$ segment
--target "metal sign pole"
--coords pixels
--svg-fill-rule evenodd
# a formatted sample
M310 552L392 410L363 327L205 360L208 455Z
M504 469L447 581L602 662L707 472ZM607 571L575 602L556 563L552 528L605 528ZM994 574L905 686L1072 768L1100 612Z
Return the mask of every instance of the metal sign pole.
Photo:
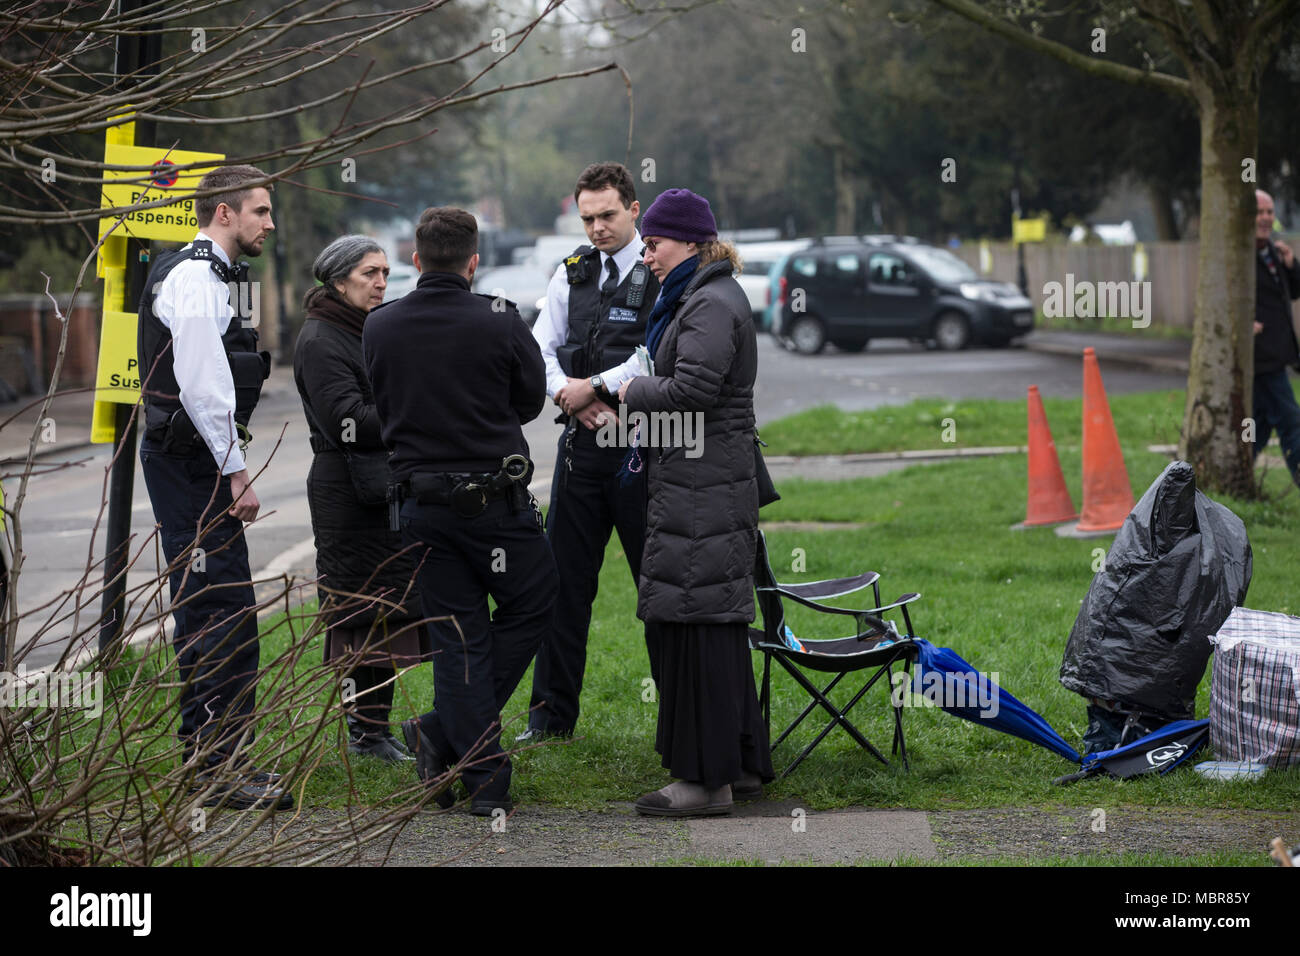
M105 656L120 644L124 630L126 573L131 525L137 438L136 418L132 415L135 406L119 403L115 407L116 454L110 476L103 594L99 646L100 656ZM142 32L117 37L115 72L128 85L136 85L157 74L157 65L161 58L161 33ZM147 280L150 253L148 241L132 238L128 240L125 298L127 307L133 307ZM149 145L155 137L155 123L148 121L135 124L139 141ZM122 14L144 6L143 0L122 0Z

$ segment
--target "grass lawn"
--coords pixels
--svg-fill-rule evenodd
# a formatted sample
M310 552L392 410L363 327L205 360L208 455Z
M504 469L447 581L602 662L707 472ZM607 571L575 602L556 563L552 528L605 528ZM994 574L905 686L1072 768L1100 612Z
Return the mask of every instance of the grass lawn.
M1026 402L989 399L957 400L934 398L850 413L826 404L761 426L762 439L768 443L767 455L818 455L997 446L1023 446L1027 439ZM1120 441L1126 450L1140 450L1152 444L1178 444L1186 394L1181 390L1164 391L1110 396L1109 403ZM1043 396L1044 407L1057 449L1080 448L1082 437L1081 400ZM1147 486L1134 480L1136 491ZM1292 388L1300 388L1300 380L1295 380Z
M953 649L1044 716L1071 745L1079 746L1085 723L1085 703L1057 683L1062 651L1093 574L1095 551L1111 541L1059 539L1050 529L1010 532L1025 512L1025 457L1010 455L911 467L885 476L832 483L783 481L780 500L762 514L777 577L785 582L831 578L870 569L880 572L885 600L914 589L924 596L912 609L917 635ZM1189 771L1127 781L1095 779L1060 788L1050 783L1074 765L1036 746L923 706L904 713L911 770L882 766L836 729L792 776L768 789L768 797L816 809L854 807L940 810L994 807L1187 807L1289 811L1295 809L1300 769L1270 773L1258 784L1209 782ZM656 713L633 584L615 536L608 549L593 617L578 739L530 748L516 755L513 793L517 802L596 810L661 786L669 780L653 749ZM1024 402L915 402L908 406L851 415L818 409L765 428L773 452L874 450L934 446L939 417L955 417L962 444L1017 444L1023 440ZM1273 469L1266 482L1270 501L1228 504L1246 523L1256 559L1248 606L1300 614L1294 570L1300 563L1300 499L1281 469ZM410 764L398 768L356 758L345 768L342 720L331 722L333 747L306 782L303 806L325 807L382 803L414 782ZM1144 450L1146 443L1172 440L1183 397L1178 393L1120 397L1113 403L1135 497L1156 477L1168 459ZM1067 482L1079 501L1078 400L1048 403ZM431 666L423 664L400 677L393 721L427 710L432 698ZM854 720L882 750L890 746L891 726L883 683L853 710ZM777 669L774 679L774 726L783 727L807 702L791 679ZM505 710L507 742L526 725L531 670ZM834 623L794 608L790 623L800 637L835 636ZM282 617L263 641L263 667L291 645L291 625ZM320 668L319 636L300 658L299 671ZM309 705L301 709L295 735L305 736L321 709ZM814 715L795 736L800 749L825 722ZM1209 669L1198 693L1197 714L1208 714ZM1218 855L1205 862L1251 862L1258 854ZM788 741L776 755L778 770L797 752ZM175 707L163 701L160 729L164 736ZM298 634L311 604L294 611ZM791 570L798 555L807 563L801 573ZM1149 862L1163 862L1158 847Z
M910 468L894 474L839 483L785 482L781 501L763 510L764 523L782 523L767 535L778 577L789 582L833 577L868 568L881 572L886 601L907 590L922 592L912 616L919 636L952 648L1039 712L1073 745L1079 746L1085 723L1084 702L1057 683L1062 650L1093 573L1094 551L1110 541L1059 539L1049 528L1016 533L1007 529L1024 515L1025 459L1013 455ZM911 770L881 766L837 729L791 777L768 790L772 799L798 799L813 808L856 806L937 809L1032 805L1166 805L1284 810L1294 808L1300 770L1270 774L1260 783L1211 783L1189 772L1123 782L1098 778L1061 789L1049 782L1073 766L1045 749L919 706L905 713ZM631 799L668 781L653 750L656 709L648 691L649 675L632 583L616 540L609 546L593 617L579 740L529 749L515 757L515 798L574 808L592 808ZM1233 504L1251 534L1256 566L1248 602L1251 607L1299 612L1293 577L1300 555L1293 531L1300 518L1300 502L1280 472L1269 475L1275 502ZM403 675L394 720L424 709L432 696L429 666ZM884 749L891 739L883 686L853 711L867 735ZM406 781L409 771L356 763L357 783L376 797ZM308 790L309 799L326 804L346 801L345 775L322 766ZM1166 458L1134 449L1125 460L1137 496L1166 464ZM784 725L804 704L790 678L777 672L774 720ZM504 712L516 716L506 735L523 728L531 679L528 675ZM833 637L827 623L795 610L790 615L796 634ZM1080 453L1065 449L1061 460L1077 502ZM1208 669L1198 697L1198 715L1208 714ZM806 572L790 572L795 548L806 556ZM861 527L817 530L819 522L854 522ZM287 636L277 631L263 653L276 652ZM796 736L806 743L812 718ZM788 742L776 756L792 759Z

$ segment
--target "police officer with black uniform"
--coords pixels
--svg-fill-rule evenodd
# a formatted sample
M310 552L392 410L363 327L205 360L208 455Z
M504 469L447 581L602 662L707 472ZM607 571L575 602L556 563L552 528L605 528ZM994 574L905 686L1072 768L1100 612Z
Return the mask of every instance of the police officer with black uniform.
M478 263L476 220L464 210L438 206L424 211L417 228L414 264L421 273L415 291L371 311L363 328L363 352L389 461L404 541L415 544L419 586L434 638L434 708L402 725L421 780L440 783L447 767L469 758L461 776L476 816L510 809L511 764L500 748L500 713L523 676L549 622L557 575L538 509L526 486L533 470L521 426L538 416L545 404L545 373L540 351L513 303L468 291ZM451 806L450 790L442 790L439 805ZM488 595L497 605L489 620Z
M546 735L571 735L577 723L591 610L610 533L616 528L635 583L638 578L645 533L644 473L619 475L627 449L612 444L603 448L596 438L602 423L617 417L617 392L623 383L642 371L634 349L645 342L646 323L658 294L659 282L641 261L641 243L635 224L640 213L631 172L619 163L596 163L584 169L573 193L591 245L581 246L560 265L549 284L545 306L533 328L547 368L547 392L562 411L563 430L552 487L547 531L560 575L553 622L535 663L529 730L517 738L522 741Z
M241 808L293 805L275 774L262 773L247 763L240 752L251 741L260 656L255 601L243 524L255 520L260 504L251 484L242 448L250 436L247 427L270 367L270 353L258 352L247 263L236 261L237 255L258 256L273 225L269 189L247 185L267 177L252 166L229 166L213 170L200 179L199 190L223 190L194 202L200 230L191 244L156 259L138 307L138 358L143 380L144 435L140 451L143 472L170 572L174 646L182 679L180 735L186 760L198 773L193 789L206 795L205 804Z

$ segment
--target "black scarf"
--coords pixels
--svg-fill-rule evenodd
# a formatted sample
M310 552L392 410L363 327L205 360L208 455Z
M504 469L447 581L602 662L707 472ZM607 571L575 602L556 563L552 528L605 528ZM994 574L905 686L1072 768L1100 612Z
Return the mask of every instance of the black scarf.
M318 296L308 309L306 318L319 320L358 337L362 335L363 325L368 313L326 293Z

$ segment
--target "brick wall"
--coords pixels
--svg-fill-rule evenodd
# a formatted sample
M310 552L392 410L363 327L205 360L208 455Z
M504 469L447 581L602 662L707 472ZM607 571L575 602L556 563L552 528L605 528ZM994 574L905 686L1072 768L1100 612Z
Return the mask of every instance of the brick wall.
M46 295L0 295L0 378L21 394L33 394L44 390L54 370L63 329L54 305ZM70 304L66 294L55 296L67 320L67 342L60 384L63 388L93 385L96 369L100 321L100 307L98 297L90 293L81 293Z

